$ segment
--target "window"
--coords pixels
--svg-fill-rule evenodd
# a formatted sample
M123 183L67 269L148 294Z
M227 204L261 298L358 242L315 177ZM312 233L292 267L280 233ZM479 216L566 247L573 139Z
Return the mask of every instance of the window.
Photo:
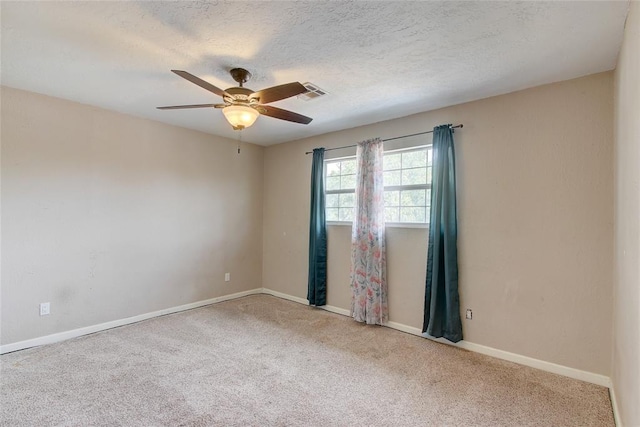
M352 157L351 158L334 161L329 161L325 162L326 179L325 183L326 187L326 216L328 221L353 221L353 210L355 202L356 164L356 159Z
M383 161L384 167L385 201L385 221L391 223L428 223L431 185L432 151L431 146L385 152ZM326 215L327 221L352 221L355 196L356 161L355 157L345 158L325 161L326 193Z

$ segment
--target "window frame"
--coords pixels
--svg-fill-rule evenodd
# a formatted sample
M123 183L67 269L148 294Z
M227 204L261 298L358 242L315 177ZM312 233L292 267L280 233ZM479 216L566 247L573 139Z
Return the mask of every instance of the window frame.
M393 185L383 187L385 191L398 191L419 189L430 190L425 194L429 194L433 185L430 181L425 184ZM429 215L427 214L426 222L385 222L385 226L397 228L429 228ZM383 155L432 149L432 144L425 144L421 145L389 150L385 150ZM325 181L327 176L327 164L341 162L347 160L356 159L356 155L350 155L326 159L324 160L323 171ZM325 182L325 196L335 194L355 194L355 189L349 189L327 190ZM327 225L338 226L351 226L354 221L344 220L327 220ZM427 171L434 166L428 163L425 167ZM430 206L427 206L430 213ZM404 170L403 168L394 170ZM429 181L428 175L426 180ZM325 214L327 207L325 206ZM413 168L406 168L407 170Z

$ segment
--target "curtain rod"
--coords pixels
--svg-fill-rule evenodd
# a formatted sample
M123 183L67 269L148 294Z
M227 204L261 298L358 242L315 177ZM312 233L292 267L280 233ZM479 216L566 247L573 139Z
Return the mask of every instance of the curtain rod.
M381 140L384 142L415 136L426 134L433 133L433 129L429 131L421 132L412 134L395 137L390 138ZM340 147L325 149L325 151L328 151L341 149L348 148L357 147L357 143L352 145L344 146ZM450 126L451 129L462 128L463 128L463 124L458 124L460 125ZM311 154L314 152L312 151L308 152L304 153L306 154Z

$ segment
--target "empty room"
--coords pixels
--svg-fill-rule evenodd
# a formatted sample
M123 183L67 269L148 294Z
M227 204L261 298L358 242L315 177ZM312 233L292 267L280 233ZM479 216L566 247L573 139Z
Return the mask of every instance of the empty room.
M604 1L142 1L0 1L0 426L640 426L640 0Z

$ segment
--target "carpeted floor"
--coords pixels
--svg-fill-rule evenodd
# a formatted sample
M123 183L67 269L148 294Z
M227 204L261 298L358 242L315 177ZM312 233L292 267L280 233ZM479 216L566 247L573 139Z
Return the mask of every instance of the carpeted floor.
M364 326L345 317L265 295L256 295L163 317L51 345L0 356L0 423L4 426L441 426L614 426L611 405L606 388L473 353L383 327Z

